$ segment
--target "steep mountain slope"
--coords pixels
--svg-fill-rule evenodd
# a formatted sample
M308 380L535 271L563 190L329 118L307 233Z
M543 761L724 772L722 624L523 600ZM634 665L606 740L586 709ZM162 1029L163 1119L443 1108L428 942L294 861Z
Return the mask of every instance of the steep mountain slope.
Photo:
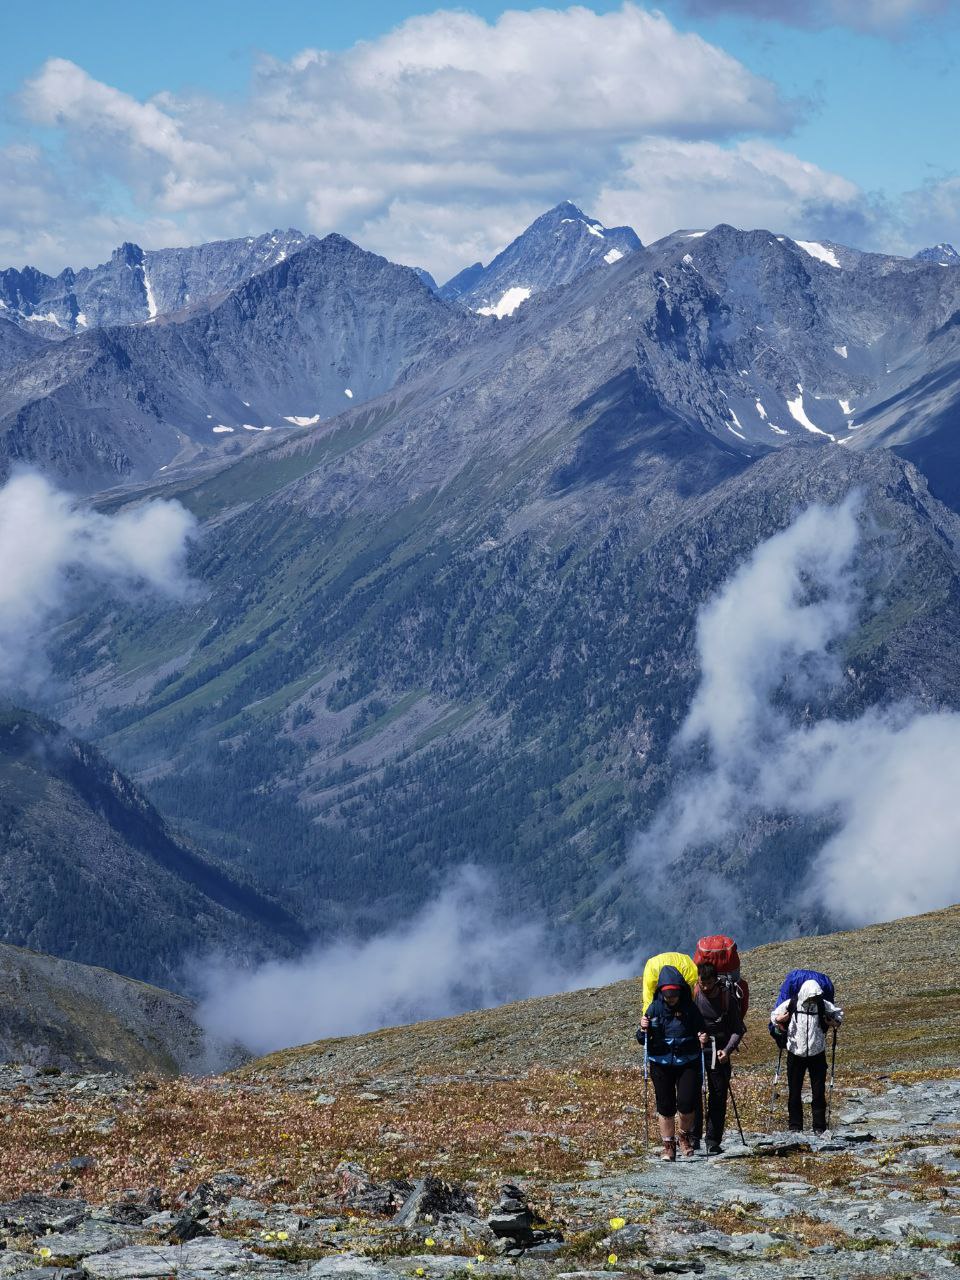
M183 984L189 979L185 967L193 956L216 950L235 954L241 949L263 955L275 950L285 952L305 942L304 930L284 909L204 859L171 832L142 794L88 745L67 735L58 725L15 708L5 708L0 719L0 932L3 942L56 954L66 959L97 964L137 977Z
M566 923L555 934L628 946L636 936L668 937L674 908L707 927L714 904L695 878L693 902L646 902L639 877L603 878L622 864L630 834L651 815L673 770L668 748L696 684L695 614L760 540L785 527L809 501L837 502L856 486L865 492L864 528L879 611L851 636L844 656L849 675L830 699L830 710L850 715L878 698L916 697L926 705L953 705L960 678L952 635L960 622L959 521L930 498L918 474L888 453L856 454L834 447L782 449L752 464L710 436L654 413L627 373L582 408L556 394L541 418L499 416L489 381L477 382L490 430L468 416L469 396L456 397L477 437L443 435L443 410L416 405L417 433L406 427L402 404L360 412L333 434L261 453L199 484L171 489L211 523L194 569L212 592L205 609L152 622L120 616L105 658L77 637L70 644L85 673L84 716L103 708L93 731L130 768L163 768L151 787L162 808L264 882L296 894L306 913L329 911L328 896L360 924L383 925L416 906L465 861L489 867L532 907ZM718 851L717 874L735 876L743 894L745 935L758 940L823 918L777 891L776 870L802 867L818 846L817 834L778 824L753 830L738 848ZM138 654L137 685L177 654L179 667L126 707L130 644ZM282 856L255 835L277 821L277 804L291 825ZM304 847L296 796L314 813L312 854ZM260 811L259 788L281 784ZM377 900L363 891L375 876Z
M193 1005L185 997L103 970L0 943L0 1062L15 1062L67 1070L172 1073L208 1069L210 1061L203 1033L195 1022Z
M960 989L944 990L938 976L950 967L960 945L960 905L948 909L858 930L772 943L743 954L743 972L750 982L751 998L747 1037L737 1065L767 1062L776 1052L765 1028L784 974L796 967L814 967L831 975L846 1015L840 1060L845 1070L953 1068L960 1045ZM308 1075L327 1082L469 1073L493 1078L531 1069L562 1070L587 1065L615 1068L636 1066L639 1057L634 1035L640 1014L640 981L634 978L606 986L528 1000L450 1018L301 1046L258 1059L241 1068L241 1076L297 1081ZM674 941L681 950L692 952L697 937L690 935Z
M67 268L55 278L30 267L0 271L0 314L30 331L53 338L95 327L141 323L190 305L195 306L233 288L259 272L283 260L305 243L308 238L293 229L228 241L219 241L186 248L148 251L127 242L114 251L109 262L77 271Z
M46 340L38 335L26 331L11 320L5 318L0 311L0 374L9 367L35 356L47 346Z
M630 227L607 228L569 202L563 202L539 217L486 267L479 262L459 273L439 290L442 297L457 300L474 310L499 316L510 314L532 294L572 282L587 269L604 263L610 265L643 247L639 238Z
M304 247L241 284L213 305L180 312L145 325L99 329L46 347L35 360L19 364L0 380L0 463L5 471L13 458L34 462L76 488L89 491L126 478L145 478L178 459L201 460L216 448L231 448L267 429L288 428L291 422L314 424L392 387L422 362L435 361L484 323L437 298L410 270L363 251L339 236L306 243Z

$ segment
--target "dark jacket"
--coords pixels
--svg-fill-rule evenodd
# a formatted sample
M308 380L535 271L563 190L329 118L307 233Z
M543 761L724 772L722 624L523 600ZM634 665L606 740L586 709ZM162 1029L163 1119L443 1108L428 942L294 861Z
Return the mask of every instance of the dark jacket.
M683 1065L699 1058L701 1051L697 1033L707 1030L702 1014L694 1002L689 987L679 972L670 965L661 970L656 994L645 1012L651 1023L648 1034L638 1029L637 1038L641 1044L647 1043L649 1061L666 1065ZM671 1010L662 996L662 985L679 985L681 992L679 1004Z
M718 983L713 995L709 997L702 991L699 982L694 990L694 1001L704 1018L707 1034L715 1038L717 1049L728 1049L732 1051L736 1048L745 1032L745 1028L736 995L722 983Z

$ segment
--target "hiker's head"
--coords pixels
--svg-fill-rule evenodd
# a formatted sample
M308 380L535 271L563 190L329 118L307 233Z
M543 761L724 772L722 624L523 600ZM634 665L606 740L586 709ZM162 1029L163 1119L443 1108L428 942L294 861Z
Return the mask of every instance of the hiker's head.
M698 975L701 988L705 991L709 991L713 989L717 982L717 972L716 967L712 962L704 961L698 967Z
M669 984L661 987L661 991L664 999L668 1005L673 1006L677 1004L681 998L682 990L679 985Z

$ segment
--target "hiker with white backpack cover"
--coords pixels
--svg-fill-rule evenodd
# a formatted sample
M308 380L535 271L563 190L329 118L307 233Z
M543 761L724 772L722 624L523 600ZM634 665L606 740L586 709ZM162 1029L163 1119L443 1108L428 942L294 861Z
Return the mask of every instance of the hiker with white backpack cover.
M826 1046L828 1030L838 1028L843 1020L843 1010L825 995L824 983L816 977L806 977L793 996L781 1000L771 1013L771 1027L776 1039L787 1048L788 1105L789 1129L793 1131L803 1131L803 1114L802 1091L805 1076L809 1073L812 1098L812 1123L815 1134L822 1134L827 1128L826 1086L827 1072ZM830 983L830 996L834 991Z

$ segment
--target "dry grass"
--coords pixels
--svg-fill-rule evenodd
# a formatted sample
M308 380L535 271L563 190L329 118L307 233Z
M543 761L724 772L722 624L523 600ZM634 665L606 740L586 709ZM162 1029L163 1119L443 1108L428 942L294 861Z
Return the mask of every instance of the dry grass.
M253 1184L279 1179L263 1196L264 1200L314 1204L331 1190L333 1170L341 1160L357 1160L376 1178L418 1176L428 1170L456 1180L474 1180L490 1191L497 1180L509 1176L547 1182L580 1173L585 1160L612 1160L621 1147L642 1134L642 1082L635 1072L534 1072L523 1079L496 1083L436 1084L402 1096L367 1101L348 1089L331 1105L314 1105L308 1092L272 1086L268 1090L186 1079L151 1082L118 1114L108 1101L56 1098L40 1110L9 1107L0 1157L0 1198L55 1188L64 1175L53 1168L75 1156L93 1156L95 1166L71 1177L77 1189L94 1202L108 1201L126 1189L159 1186L169 1198L224 1169L241 1173ZM109 1134L96 1133L96 1125L108 1115L116 1115L116 1126ZM175 1160L189 1160L186 1172L173 1172Z

